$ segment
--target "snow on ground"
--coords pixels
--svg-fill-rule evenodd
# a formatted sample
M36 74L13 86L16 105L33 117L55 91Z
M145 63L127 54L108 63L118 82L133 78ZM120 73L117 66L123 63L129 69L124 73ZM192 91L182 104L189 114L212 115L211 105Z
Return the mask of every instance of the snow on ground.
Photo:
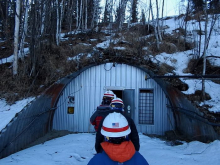
M177 75L193 75L189 73L184 73L184 71L187 67L189 60L190 59L192 58L190 54L192 52L190 51L186 51L184 52L179 52L172 54L162 53L154 57L153 62L161 64L161 63L165 63L169 65L174 67L175 69L173 72ZM211 96L211 100L206 101L200 104L207 104L211 106L212 106L209 110L209 111L216 112L220 112L220 95L219 97L220 89L220 85L215 83L214 82L210 80L206 80L205 83L205 91ZM193 79L181 78L181 79L184 83L188 84L189 88L187 91L182 91L183 93L188 94L194 94L196 90L201 90L202 88L202 80L200 79ZM220 66L220 62L219 60L219 64ZM217 61L216 59L215 63Z
M0 64L11 63L12 63L14 59L14 55L12 55L6 58L0 59ZM24 55L28 54L29 52L29 48L24 48ZM19 55L20 55L20 54L19 53Z
M0 131L15 117L16 113L20 112L22 109L34 99L34 97L32 97L18 101L14 104L10 105L8 105L4 99L0 99Z
M81 133L77 134L70 134L63 137L57 138L21 151L13 154L7 157L0 160L0 165L39 165L37 164L46 165L86 165L96 152L94 147L95 141L95 135L91 133ZM183 165L206 165L209 163L212 165L219 165L220 163L219 150L220 152L220 141L217 140L208 144L202 143L197 141L189 142L191 143L182 142L183 144L178 146L174 146L170 145L171 143L166 142L157 138L151 138L140 133L139 132L140 142L140 152L146 159L150 165L170 165L174 164ZM10 106L6 104L5 100L0 100L0 122L1 129L5 127L8 122L14 117L16 113L25 107L28 103L35 98L26 98L28 99L21 100Z
M205 83L205 89L206 93L209 93L212 99L211 100L207 100L201 103L202 106L204 104L212 106L213 107L209 108L209 111L216 112L220 112L220 95L219 97L220 91L220 85L215 83L210 80L206 80ZM189 85L189 90L182 92L186 94L191 94L195 92L197 90L201 90L202 88L202 80L196 80L190 79L186 80L183 79L181 80Z
M96 152L94 148L95 140L95 134L83 133L81 134L71 134L55 139L46 142L18 152L0 160L0 165L39 165L37 164L46 165L86 165ZM188 143L184 142L182 145L174 146L169 146L166 142L161 140L157 138L151 138L142 134L139 134L140 140L140 153L143 155L150 165L208 165L206 164L215 165L219 165L220 163L219 151L220 145L220 141L215 141L211 143L207 144L196 141Z
M177 75L192 75L188 73L185 73L185 70L189 61L189 60L193 58L193 50L189 50L187 51L181 52L177 52L172 54L162 53L155 56L153 62L161 64L161 63L165 63L169 65L174 67L175 69L173 72ZM207 50L207 58L213 66L220 66L220 43L218 43L220 40L220 29L219 22L218 20L213 29L213 31L209 42L209 46ZM220 95L219 97L220 89L220 85L215 83L210 80L206 80L205 83L205 91L211 96L211 100L206 101L202 103L201 104L201 105L206 104L211 106L212 107L208 110L214 112L220 112ZM202 80L200 79L186 79L181 78L181 80L187 84L188 84L189 88L187 91L183 91L183 93L187 94L191 94L195 93L196 90L201 90L202 88ZM164 25L168 25L170 27L164 31L166 32L164 33L171 33L179 26L178 24L179 20L174 21L174 18L170 18L172 19L166 20ZM192 35L194 30L199 30L198 23L194 20L190 21L189 22L187 28ZM204 35L202 35L202 40L201 45L204 45ZM202 22L202 28L204 31L204 22ZM203 46L200 51L203 52ZM210 23L208 27L209 29L210 27ZM191 36L194 37L193 35Z

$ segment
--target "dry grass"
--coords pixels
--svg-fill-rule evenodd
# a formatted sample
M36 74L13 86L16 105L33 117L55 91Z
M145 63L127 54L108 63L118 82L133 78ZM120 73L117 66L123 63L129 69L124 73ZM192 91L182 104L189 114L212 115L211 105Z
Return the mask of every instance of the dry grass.
M32 73L32 61L28 55L23 61L19 60L19 66L18 75L15 77L12 76L12 63L7 63L0 66L0 97L5 98L11 103L19 99L30 96L37 95L44 91L45 89L58 80L91 63L111 62L112 61L122 63L141 65L145 66L159 75L163 75L167 73L173 73L174 68L164 63L159 67L157 66L149 60L144 60L143 57L147 55L155 55L162 52L173 53L184 50L191 49L192 47L187 48L186 44L191 45L193 43L184 43L180 38L176 37L183 34L183 29L178 29L174 35L163 35L163 41L160 45L160 50L157 50L155 39L155 36L145 37L146 30L146 26L140 25L131 27L130 31L124 31L117 34L111 39L118 39L118 43L112 43L108 49L99 49L94 51L93 49L96 44L104 41L107 34L90 31L86 33L77 34L68 36L68 40L61 42L59 46L53 45L55 44L49 45L42 42L40 51L37 54L37 68L35 73ZM1 58L9 57L13 52L13 44L11 40L6 43L1 43L1 48L0 50ZM171 84L181 90L185 90L187 88L185 84L178 80L176 81L167 81ZM187 71L193 73L197 73L195 70L195 62L190 61ZM211 69L207 72L211 74L215 71L220 75L219 68L214 68L209 65ZM68 60L69 57L74 57L80 54L81 56L76 60ZM196 69L200 70L202 64L198 62L196 64ZM113 47L124 47L126 50L117 50ZM93 57L89 59L86 55L92 53ZM143 51L143 47L148 47L147 52ZM150 28L151 32L153 32L152 26ZM176 63L174 59L172 63Z
M175 68L172 68L174 67L167 65L169 64L163 63L162 63L158 69L158 73L157 74L159 75L163 75L167 73L172 73L174 69L175 70Z

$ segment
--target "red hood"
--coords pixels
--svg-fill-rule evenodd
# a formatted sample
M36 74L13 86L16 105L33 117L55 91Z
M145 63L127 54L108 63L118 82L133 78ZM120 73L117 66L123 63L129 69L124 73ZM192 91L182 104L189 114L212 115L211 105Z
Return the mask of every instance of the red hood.
M110 158L114 161L116 161L121 163L131 159L132 157L135 153L135 149L133 143L130 141L126 141L119 144L115 144L107 142L102 142L101 145L103 149Z

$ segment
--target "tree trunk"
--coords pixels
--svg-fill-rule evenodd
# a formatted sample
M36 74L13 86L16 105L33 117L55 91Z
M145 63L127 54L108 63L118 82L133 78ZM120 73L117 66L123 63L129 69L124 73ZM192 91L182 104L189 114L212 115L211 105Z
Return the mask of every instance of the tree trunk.
M188 2L187 7L186 14L185 18L186 18L184 22L185 23L185 27L184 31L185 29L184 34L185 32L184 37L184 50L185 48L186 41L187 31L187 25L188 21L187 17L189 16L189 10L190 4L189 3L191 2Z
M72 15L73 5L72 1L68 1L68 5L67 14L67 18L69 25L69 32L73 31L72 30L72 25L73 19Z
M198 57L196 58L200 58L201 52L201 47L202 35L200 33L199 38L199 46L198 50L199 48ZM199 14L198 18L199 16L199 27L201 33L202 31L201 22L201 18Z
M20 48L19 55L23 60L24 56L24 44L27 33L28 21L28 16L29 4L29 0L26 0L26 2L23 2L26 4L24 5L25 7L24 22L23 23L22 38L21 36Z
M61 30L62 26L63 15L64 1L64 0L62 0L60 6L60 12L59 25L59 29L58 34L59 32L58 36L59 34L59 41L60 43L61 33L62 28Z
M156 32L154 32L156 39L156 43L158 51L159 49L159 42L158 33L156 25L154 18L152 5L152 1L150 0L150 8L152 16L152 21L154 25L154 31Z
M85 30L87 30L87 25L88 13L88 9L87 0L85 0Z
M156 23L158 36L159 41L162 41L161 33L160 26L159 13L158 0L156 0L156 4L157 14L156 22L158 23Z
M130 13L128 23L127 29L128 28L130 27L130 22L131 24L133 10L132 9L134 8L131 7L130 9ZM133 6L134 0L131 0L131 5L132 7Z
M127 3L127 0L121 0L120 5L120 16L119 25L119 29L122 30L122 28L125 18L125 11Z
M205 0L205 19L206 17L205 26L205 41L204 45L203 60L203 75L207 74L206 73L206 57L207 43L207 31L208 21L207 6L207 0ZM206 80L202 79L202 90L203 95L202 97L204 102L205 100L205 81Z
M80 0L80 6L79 11L78 24L77 30L79 30L81 28L82 18L82 11L83 5L82 1L84 0Z
M43 2L42 13L41 11L42 16L41 23L41 36L43 34L45 25L45 21L46 11L46 6L45 2Z
M149 10L148 23L148 33L150 29L150 18L151 12L150 8L151 4L151 1L149 1Z
M97 27L98 23L98 15L99 5L98 0L94 0L93 6L94 5L93 15L91 23L91 28ZM96 31L98 31L98 28L96 28Z
M57 22L56 27L56 44L59 45L59 29L60 25L59 27L60 20L59 9L59 4L58 0L56 0L56 10L57 18L56 16L57 21L56 19Z
M216 19L217 21L219 16L215 14L213 14L212 17L211 25L210 26L209 35L207 37L206 49L208 49L210 38L211 40L211 35L215 25L216 21Z
M19 20L20 16L20 0L17 0L16 3L16 8L15 19L15 23L14 38L14 54L13 69L13 74L14 76L17 75L18 71L18 46L19 42L18 44L19 38L19 32L20 18Z
M161 27L163 28L163 24L164 22L163 18L164 10L164 0L162 2L162 11L161 15L162 15ZM161 33L161 38L163 38L163 33Z
M76 0L77 4L76 5L76 28L80 27L79 26L79 0Z

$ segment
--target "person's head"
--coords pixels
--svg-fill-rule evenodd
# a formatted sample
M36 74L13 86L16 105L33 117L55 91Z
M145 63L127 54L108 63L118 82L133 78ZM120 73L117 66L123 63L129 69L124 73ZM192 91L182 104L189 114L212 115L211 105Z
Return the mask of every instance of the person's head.
M102 105L110 105L111 101L115 98L116 98L116 95L111 91L109 90L105 92L103 96L102 103Z
M122 143L123 141L127 141L129 140L128 135L129 135L131 131L129 126L128 123L127 119L120 113L113 112L113 113L108 114L105 118L103 122L103 124L101 130L101 134L105 137L105 141L107 141L111 143L118 144Z
M112 100L110 104L112 110L117 110L124 111L123 107L124 109L124 105L123 102L120 98L116 98Z

